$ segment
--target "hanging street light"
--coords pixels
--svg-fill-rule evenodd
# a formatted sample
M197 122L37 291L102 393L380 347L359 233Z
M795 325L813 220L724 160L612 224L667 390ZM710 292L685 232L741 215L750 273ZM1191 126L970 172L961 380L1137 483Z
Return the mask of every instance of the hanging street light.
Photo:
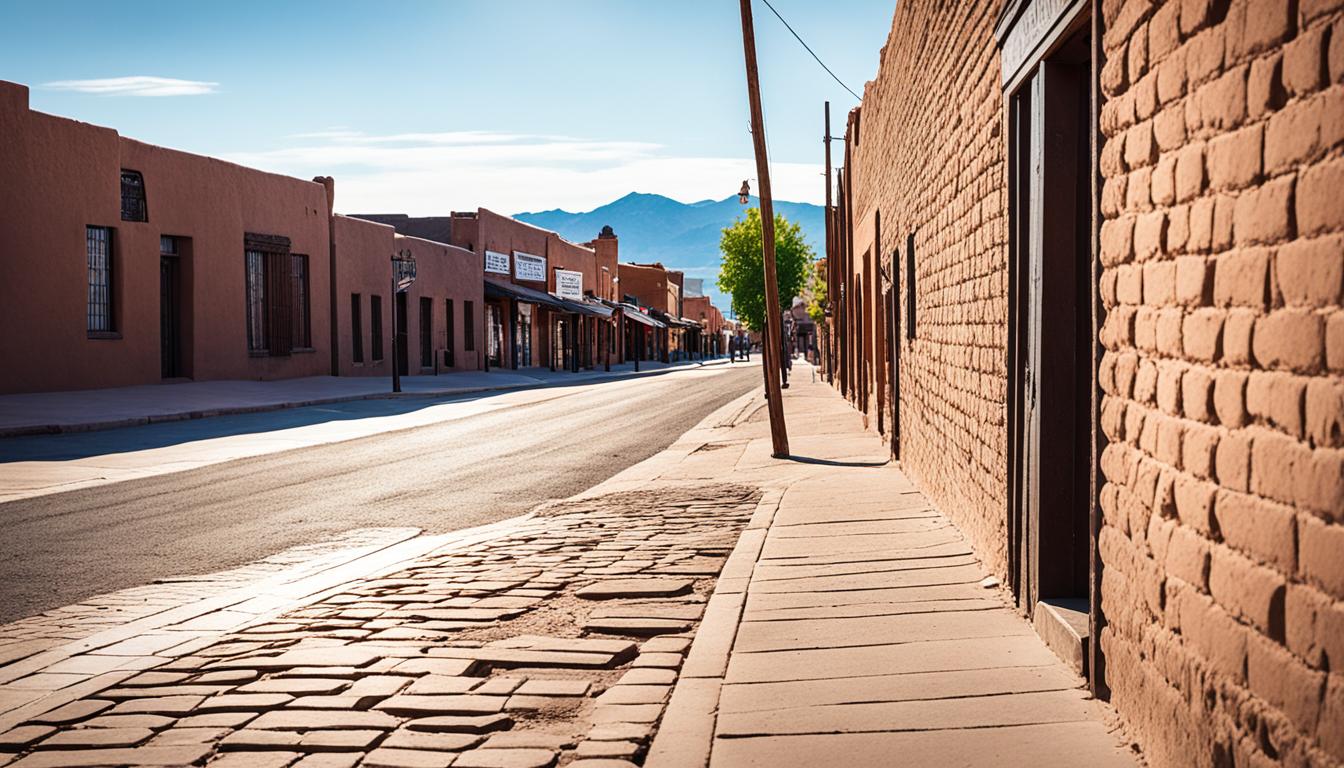
M738 195L740 204L745 205L749 204L750 193L749 180L744 180Z

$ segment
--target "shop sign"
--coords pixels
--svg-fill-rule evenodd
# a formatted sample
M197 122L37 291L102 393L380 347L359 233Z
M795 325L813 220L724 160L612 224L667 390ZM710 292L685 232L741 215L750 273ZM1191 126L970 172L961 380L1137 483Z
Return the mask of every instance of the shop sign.
M508 275L510 272L510 258L508 254L486 250L485 254L484 271L492 273Z
M514 251L514 275L516 279L529 281L546 282L546 258L521 252Z
M556 276L556 295L563 299L583 300L583 272L558 269L554 272Z

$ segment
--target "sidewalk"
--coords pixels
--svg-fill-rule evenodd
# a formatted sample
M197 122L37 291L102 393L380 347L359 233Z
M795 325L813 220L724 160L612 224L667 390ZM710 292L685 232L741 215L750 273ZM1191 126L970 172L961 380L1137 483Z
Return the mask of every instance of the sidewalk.
M389 377L340 377L324 376L266 381L229 380L156 384L104 389L0 395L0 437L109 429L156 422L262 411L374 398L443 396L574 383L649 374L693 366L728 363L726 357L709 360L671 363L640 361L638 373L633 363L612 365L610 373L599 369L576 373L535 368L518 371L499 369L402 377L402 395L391 394Z
M90 634L63 626L71 640L33 652L0 626L0 766L165 765L415 768L627 768L645 766L1136 765L1105 705L1088 699L1081 680L1054 656L996 592L978 586L984 574L957 531L890 465L878 438L861 430L858 415L804 365L795 366L786 406L795 461L773 460L763 402L751 394L717 411L667 450L576 497L478 531L408 539L297 577L271 573L265 581L158 611Z

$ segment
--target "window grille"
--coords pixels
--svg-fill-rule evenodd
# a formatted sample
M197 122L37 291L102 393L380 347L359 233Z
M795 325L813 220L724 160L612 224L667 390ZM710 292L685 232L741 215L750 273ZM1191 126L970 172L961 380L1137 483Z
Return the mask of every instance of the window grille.
M147 221L147 206L144 181L142 174L138 171L123 169L120 174L121 182L121 217L122 221L143 222Z
M86 243L88 274L87 328L88 332L103 333L114 331L113 321L112 262L111 229L106 227L88 226L86 230Z
M292 277L291 284L293 296L292 305L293 318L292 322L294 346L298 348L312 348L311 337L309 294L308 255L294 254L291 257Z
M265 255L258 251L246 251L247 331L248 348L250 352L267 352L265 291L266 287Z

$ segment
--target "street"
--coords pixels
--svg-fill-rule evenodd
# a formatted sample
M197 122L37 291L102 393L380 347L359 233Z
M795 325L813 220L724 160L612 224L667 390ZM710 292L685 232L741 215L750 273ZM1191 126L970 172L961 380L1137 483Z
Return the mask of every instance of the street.
M0 459L65 458L146 448L172 446L189 435L216 436L281 428L262 424L292 425L355 419L450 402L465 415L436 423L155 476L0 504L6 535L0 545L0 580L6 587L0 622L7 622L99 594L186 573L204 573L237 566L296 545L322 541L347 530L380 526L419 527L432 534L483 524L524 513L541 502L569 497L660 451L710 412L761 383L759 367L719 365L633 379L494 395L437 399L377 400L101 432L0 441Z

